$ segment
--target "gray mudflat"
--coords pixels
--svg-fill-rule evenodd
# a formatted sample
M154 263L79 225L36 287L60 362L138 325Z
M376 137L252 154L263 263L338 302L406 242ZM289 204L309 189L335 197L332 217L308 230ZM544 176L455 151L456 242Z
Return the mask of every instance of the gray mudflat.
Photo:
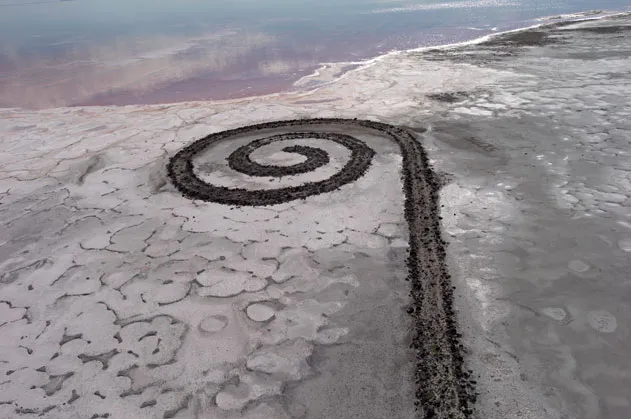
M631 101L631 18L621 16L600 21L558 25L499 37L477 46L419 54L417 58L472 65L487 70L504 72L501 80L478 90L437 94L431 99L446 105L446 113L431 118L431 130L424 135L438 168L455 176L443 192L445 225L450 243L449 253L462 297L459 304L472 366L479 378L480 403L478 415L482 418L594 418L625 419L631 416L631 306Z

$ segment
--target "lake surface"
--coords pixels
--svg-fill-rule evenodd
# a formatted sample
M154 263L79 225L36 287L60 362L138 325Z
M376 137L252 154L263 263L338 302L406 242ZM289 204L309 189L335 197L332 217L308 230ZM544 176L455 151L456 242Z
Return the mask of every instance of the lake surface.
M330 67L330 78L353 67L358 62L394 50L458 42L494 32L534 24L539 17L593 10L626 10L631 6L628 0L340 0L232 0L228 2L211 0L80 0L70 1L0 0L0 107L28 107L37 108L83 104L94 105L147 103L234 98L275 92L292 88L295 81L319 68L322 63L335 62L349 63ZM303 88L315 85L303 82Z

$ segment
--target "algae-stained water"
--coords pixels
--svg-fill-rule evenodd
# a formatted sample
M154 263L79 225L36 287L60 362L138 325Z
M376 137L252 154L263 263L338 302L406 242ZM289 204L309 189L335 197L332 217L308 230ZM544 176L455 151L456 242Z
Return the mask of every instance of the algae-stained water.
M275 92L288 88L299 78L312 72L324 62L357 62L392 50L443 44L469 39L495 31L529 25L538 17L596 9L618 10L628 6L628 2L621 0L428 0L230 0L76 0L72 1L0 0L0 107L49 107L78 104L124 104L231 98Z

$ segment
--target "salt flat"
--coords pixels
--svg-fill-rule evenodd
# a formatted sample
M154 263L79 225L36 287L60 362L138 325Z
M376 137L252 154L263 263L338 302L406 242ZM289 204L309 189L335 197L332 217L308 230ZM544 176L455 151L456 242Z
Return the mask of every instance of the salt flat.
M390 54L316 91L229 102L120 107L64 108L37 111L0 109L0 267L0 417L231 418L414 417L418 360L413 344L418 323L405 312L415 300L405 276L410 234L405 216L401 152L393 142L365 131L352 133L376 152L364 175L334 191L269 206L236 206L185 198L166 175L169 159L190 143L209 134L261 122L307 118L363 118L409 128L428 152L435 171L445 174L440 196L442 223L468 368L472 368L479 397L474 418L626 418L630 402L629 319L629 255L631 244L628 72L631 65L630 17L621 15L609 19L535 29L456 48ZM251 139L220 143L217 150L197 156L197 175L214 184L269 190L325 178L348 162L348 151L318 139L300 139L300 145L327 149L329 162L312 173L276 178L256 178L230 172L222 158ZM305 160L270 144L252 155L257 163L289 166Z

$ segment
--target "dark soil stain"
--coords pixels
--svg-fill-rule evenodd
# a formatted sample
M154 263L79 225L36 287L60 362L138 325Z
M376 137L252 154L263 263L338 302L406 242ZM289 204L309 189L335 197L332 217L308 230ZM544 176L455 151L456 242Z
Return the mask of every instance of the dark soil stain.
M469 94L463 91L456 92L448 92L432 94L427 95L428 98L436 101L450 103L455 103L460 102L468 98Z
M588 27L584 27L570 28L563 30L566 32L580 32L587 33L602 34L604 35L609 34L613 34L622 33L627 31L631 31L631 26L627 25L620 25L616 26L606 26Z
M481 44L482 46L501 47L520 47L543 46L554 43L554 40L551 39L548 34L542 31L532 30L521 31L498 36L491 39Z

